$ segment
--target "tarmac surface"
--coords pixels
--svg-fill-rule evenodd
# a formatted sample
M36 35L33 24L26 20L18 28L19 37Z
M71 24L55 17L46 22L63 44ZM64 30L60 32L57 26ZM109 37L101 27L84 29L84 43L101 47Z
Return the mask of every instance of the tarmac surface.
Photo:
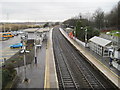
M44 88L44 78L45 74L44 76L45 72L45 63L46 49L46 42L44 42L40 50L40 48L37 49L37 61L36 65L34 61L33 60L32 64L27 65L26 72L26 77L28 78L28 82L25 82L24 80L25 76L24 67L25 66L17 68L17 71L20 78L19 79L19 83L18 81L17 87L14 88L19 88L17 89L22 88Z
M19 36L14 36L14 37L4 41L0 41L0 67L4 61L4 58L6 58L6 60L13 56L14 54L18 52L21 48L12 49L11 50L10 45L18 43L20 43L21 39L20 40L21 35L17 35Z

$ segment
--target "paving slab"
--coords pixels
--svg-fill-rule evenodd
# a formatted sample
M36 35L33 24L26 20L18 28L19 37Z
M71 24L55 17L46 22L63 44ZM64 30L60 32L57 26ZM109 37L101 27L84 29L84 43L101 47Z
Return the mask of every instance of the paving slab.
M45 81L44 88L47 89L53 88L58 89L58 81L56 71L55 63L53 50L52 41L52 33L53 27L50 31L47 45L46 56L46 65L45 69L46 67L45 71L46 69L45 74Z

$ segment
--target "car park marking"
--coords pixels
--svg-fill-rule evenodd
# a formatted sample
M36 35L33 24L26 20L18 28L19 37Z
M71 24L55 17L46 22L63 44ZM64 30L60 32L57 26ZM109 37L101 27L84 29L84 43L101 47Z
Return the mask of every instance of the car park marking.
M7 47L5 48L0 50L0 52L3 52L5 50L9 50L9 48Z
M14 55L18 52L18 50L16 51L12 51L8 50L8 51L3 50L1 55L0 59L2 59L6 58L7 59Z
M0 50L0 52L16 52L22 48L17 48L15 49L6 49Z
M7 47L1 50L0 51L0 52L4 52L12 50L17 50L21 49L21 47L17 48L13 48Z
M6 53L10 52L12 53L16 52L14 53L18 52L18 50L16 51L12 51L8 50L10 51L3 51L2 53L6 54L4 53L8 52Z
M9 54L2 54L2 56L6 56L13 55L16 53L13 53Z
M2 53L2 56L8 56L11 55L9 56L13 55L19 51L15 51L13 52L9 51L9 53Z
M8 59L10 57L0 57L0 60L3 60L4 58Z

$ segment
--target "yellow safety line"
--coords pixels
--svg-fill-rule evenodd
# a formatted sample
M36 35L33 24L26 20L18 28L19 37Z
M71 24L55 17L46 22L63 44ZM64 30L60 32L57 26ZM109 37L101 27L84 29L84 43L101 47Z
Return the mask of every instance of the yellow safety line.
M48 61L48 57L50 56L48 54L50 53L48 52L49 51L48 48L47 48L47 50L46 50L46 64L45 65L47 66L45 67L45 79L44 79L44 89L50 88L50 81L49 81L50 80L50 74L49 74L49 61ZM49 46L49 43L48 43ZM48 47L48 46L47 47Z
M51 40L52 52L53 58L53 62L55 73L55 75L57 86L56 88L60 88L58 86L58 80L56 70L55 64L54 53L53 49L53 45L52 41L53 43L52 38L52 33L51 34ZM53 28L52 31L50 31L53 32Z

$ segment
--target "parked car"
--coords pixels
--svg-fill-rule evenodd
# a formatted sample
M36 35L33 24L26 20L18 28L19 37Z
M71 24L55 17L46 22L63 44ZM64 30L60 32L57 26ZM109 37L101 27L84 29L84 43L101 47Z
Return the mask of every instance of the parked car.
M9 48L17 48L21 47L22 49L23 45L22 43L17 43L9 46L11 47Z
M12 31L14 32L10 32L15 36L18 36L18 32L16 31Z

